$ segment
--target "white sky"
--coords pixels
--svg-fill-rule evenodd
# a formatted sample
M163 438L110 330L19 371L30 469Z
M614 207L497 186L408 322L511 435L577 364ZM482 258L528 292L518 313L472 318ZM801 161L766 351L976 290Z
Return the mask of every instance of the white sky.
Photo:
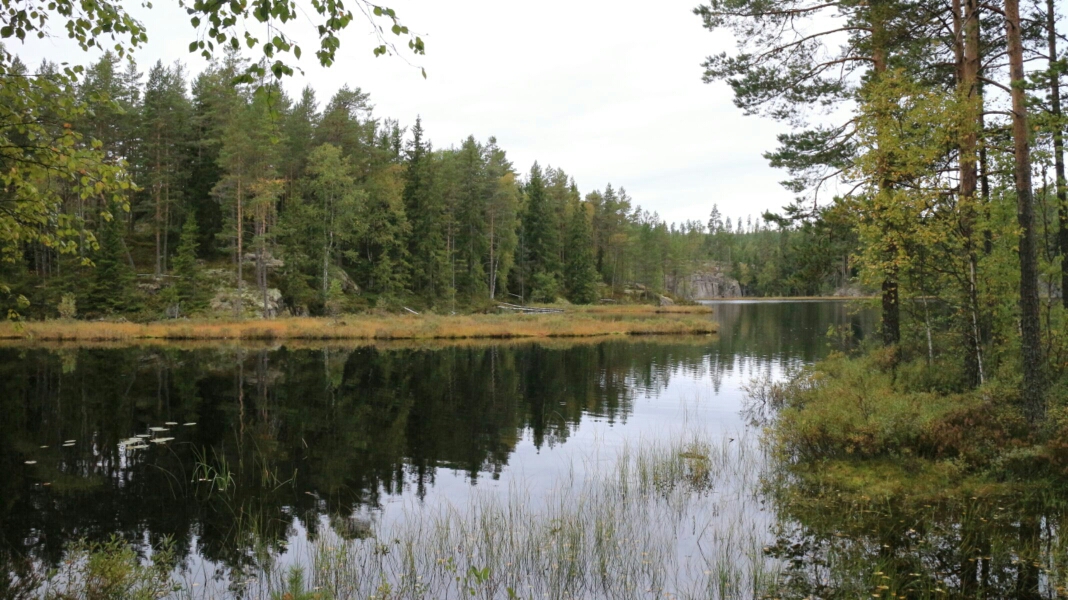
M386 2L426 43L426 56L410 58L412 64L426 68L428 79L399 57L374 58L371 51L376 42L360 14L343 35L337 62L328 69L319 67L312 52L317 44L311 32L289 31L302 44L304 76L298 75L285 84L294 94L307 83L314 87L322 104L344 83L370 93L378 116L396 118L409 127L419 114L435 147L458 145L469 133L483 141L493 134L521 173L535 161L563 169L574 178L583 194L608 184L625 187L636 204L659 213L666 221L706 220L714 202L726 216L756 215L791 202L791 195L777 184L786 174L768 167L760 153L774 148L779 125L759 117L743 117L725 84L703 85L701 63L706 55L731 48L730 38L707 32L692 11L698 0L664 0L654 3L616 0L546 0L533 4L495 0L395 0ZM135 55L142 72L158 59L183 61L194 74L202 69L205 62L187 49L195 34L174 0L157 0L154 9L132 11L148 27L149 43ZM31 66L42 60L85 62L86 56L60 37L11 47Z

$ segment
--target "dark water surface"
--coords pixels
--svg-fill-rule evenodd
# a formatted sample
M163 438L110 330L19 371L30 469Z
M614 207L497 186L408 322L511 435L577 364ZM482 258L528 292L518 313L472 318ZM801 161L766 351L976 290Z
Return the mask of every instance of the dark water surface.
M59 564L69 543L78 539L103 540L115 535L142 545L171 536L184 563L238 572L264 552L279 554L328 528L343 536L358 536L367 519L388 518L393 506L462 500L474 490L500 489L519 481L535 494L578 463L588 469L595 449L619 447L628 440L655 438L687 421L718 435L734 435L743 429L741 386L760 373L778 376L787 368L819 359L833 344L872 333L875 316L843 302L714 303L720 335L696 338L638 338L590 342L334 347L149 346L118 348L0 348L0 560Z

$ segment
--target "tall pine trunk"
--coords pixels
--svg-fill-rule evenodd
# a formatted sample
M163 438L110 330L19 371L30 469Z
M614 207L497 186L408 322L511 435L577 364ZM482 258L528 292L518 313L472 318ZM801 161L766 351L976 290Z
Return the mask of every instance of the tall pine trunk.
M242 178L240 175L237 180L236 209L236 228L237 238L236 242L237 280L237 296L234 306L234 311L235 317L241 317L243 312L243 217Z
M884 344L888 346L896 344L900 341L900 314L899 291L896 267L891 267L885 275L881 286L882 290L882 335ZM886 43L887 33L883 24L882 3L873 3L871 9L872 53L873 67L876 81L887 71ZM893 184L886 172L889 168L888 161L884 160L882 168L884 172L878 175L879 194L885 194ZM891 241L886 250L888 257L892 258L898 249Z
M1020 283L1020 319L1023 378L1021 393L1028 419L1032 426L1038 425L1045 417L1045 407L1038 285L1038 265L1034 224L1033 194L1031 184L1031 165L1028 120L1025 92L1025 76L1019 0L1005 0L1006 36L1010 70L1013 122L1012 130L1014 150L1018 224L1020 228L1019 241Z
M1058 56L1056 22L1054 0L1047 0L1047 28L1050 75L1050 95L1051 111L1055 125L1053 133L1054 155L1056 182L1056 193L1058 200L1058 215L1059 219L1058 244L1061 255L1062 278L1061 283L1061 293L1063 306L1068 310L1068 191L1066 191L1063 131L1061 121L1062 116L1059 84L1060 72L1056 63Z
M491 213L489 221L489 272L488 283L489 299L494 301L496 289L497 266L495 260L496 249L495 230L495 214Z
M161 230L162 212L162 169L160 157L160 143L161 135L157 125L156 138L156 158L155 162L156 180L154 184L155 208L154 224L155 232L155 275L158 279L162 274Z
M979 42L979 13L978 0L964 0L963 7L960 0L953 1L955 27L958 41L958 94L963 105L965 129L959 143L960 184L958 198L960 231L962 236L967 263L967 311L965 327L968 350L965 354L965 371L970 385L978 385L985 382L983 361L977 274L977 250L974 238L977 213L976 209L978 186L978 135L981 125L982 101L979 91Z

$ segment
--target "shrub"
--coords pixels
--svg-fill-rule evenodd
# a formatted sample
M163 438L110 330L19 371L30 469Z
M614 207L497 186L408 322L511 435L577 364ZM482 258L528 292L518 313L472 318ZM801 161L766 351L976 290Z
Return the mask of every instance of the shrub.
M788 387L775 431L779 441L787 451L801 458L819 458L852 456L869 457L915 453L930 445L929 430L952 410L970 403L968 398L922 391L903 391L895 388L887 354L878 352L858 359L848 359L838 354L821 363L812 371L795 377L805 378Z
M72 319L76 317L77 313L76 298L74 294L69 292L63 294L57 308L60 317L64 319Z
M113 537L107 542L78 542L69 549L64 568L51 574L46 584L44 598L59 600L154 600L179 590L171 575L174 564L173 544L168 540L153 551L151 563L143 563L134 548L119 537Z

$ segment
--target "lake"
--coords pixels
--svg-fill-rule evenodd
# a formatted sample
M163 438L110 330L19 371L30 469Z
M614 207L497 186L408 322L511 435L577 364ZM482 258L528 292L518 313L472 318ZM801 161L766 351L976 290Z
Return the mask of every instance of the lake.
M59 566L73 541L123 538L146 555L168 538L186 596L264 596L293 565L322 573L333 552L352 552L339 559L361 565L333 588L363 594L387 584L397 596L535 596L573 597L750 594L780 566L762 550L780 535L758 485L766 460L747 414L744 388L755 379L773 379L873 333L878 317L847 302L712 302L720 334L695 338L642 337L536 343L435 343L359 346L182 344L123 347L2 347L0 360L0 557L11 581L28 566ZM451 531L450 523L493 528L495 510L503 531L541 521L577 536L558 558L544 558L545 537L528 539L509 556L490 555L485 536ZM619 521L614 537L598 529L597 540L614 539L611 551L589 549L585 531ZM600 577L634 567L634 581L594 583L597 560L622 562L600 567ZM458 556L416 556L412 542L439 535L438 549ZM514 587L490 582L492 575L514 570ZM409 557L391 564L395 551L407 539ZM571 575L544 575L570 560ZM582 519L613 509L597 522Z

